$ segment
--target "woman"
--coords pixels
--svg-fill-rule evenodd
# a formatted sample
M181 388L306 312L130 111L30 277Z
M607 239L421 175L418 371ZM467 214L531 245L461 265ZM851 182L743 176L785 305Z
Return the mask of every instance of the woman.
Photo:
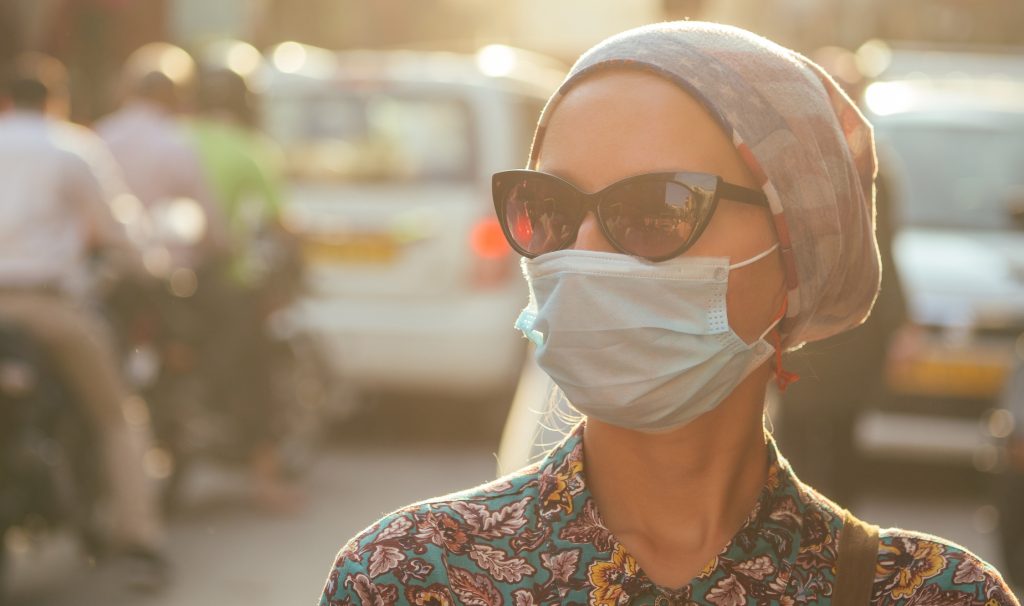
M857 326L866 317L878 287L879 265L873 230L874 149L870 127L831 80L805 58L740 29L681 21L640 28L612 37L584 55L545 109L535 139L530 171L500 172L494 179L495 204L512 246L521 252L532 299L516 325L537 342L537 362L587 419L540 463L483 486L403 508L365 530L343 547L328 579L321 604L717 604L873 603L1018 604L997 572L970 552L934 537L864 524L796 479L763 429L764 393L773 373L781 386L793 378L780 367L780 351Z

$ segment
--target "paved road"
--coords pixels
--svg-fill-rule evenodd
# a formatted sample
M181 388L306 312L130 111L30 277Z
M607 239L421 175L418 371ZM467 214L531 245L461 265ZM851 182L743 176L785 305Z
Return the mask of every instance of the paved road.
M193 480L189 492L191 499L186 514L174 521L170 550L177 567L177 582L169 591L157 596L141 597L121 588L113 571L81 561L69 540L56 540L17 555L12 577L14 606L118 606L223 605L272 606L314 603L334 554L343 541L380 515L403 504L487 480L495 473L494 442L478 439L467 445L464 434L472 430L438 418L424 431L427 422L411 424L405 436L389 433L395 415L387 415L374 421L372 432L355 442L350 435L340 444L329 449L307 477L310 502L302 516L280 517L254 511L244 504L245 487L237 473L211 470ZM984 505L978 498L915 488L912 494L869 495L853 507L857 514L884 525L903 525L942 535L961 543L998 565L994 535L988 532L986 516L977 512ZM432 440L417 439L416 433L434 435Z
M70 540L59 540L17 557L12 574L13 604L21 606L224 605L271 606L314 603L336 551L345 540L384 513L412 501L489 479L494 474L494 460L487 448L420 446L390 451L383 447L340 448L327 453L308 477L310 501L302 515L287 517L269 515L245 507L245 487L236 475L209 472L192 485L205 496L191 502L187 514L173 523L169 552L176 564L176 584L160 596L143 598L120 587L113 570L95 569L77 556Z

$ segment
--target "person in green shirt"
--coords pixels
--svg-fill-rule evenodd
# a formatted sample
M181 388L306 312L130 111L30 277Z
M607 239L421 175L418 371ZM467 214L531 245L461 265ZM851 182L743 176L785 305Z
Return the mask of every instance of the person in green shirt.
M211 188L227 220L232 250L231 275L239 283L250 286L259 280L261 271L265 271L252 257L251 247L260 233L278 228L283 196L281 167L283 163L281 152L271 140L258 131L253 97L245 80L241 75L227 69L209 70L202 76L199 97L199 114L191 121L189 130L201 159Z
M297 285L296 256L290 238L280 226L282 187L280 152L269 139L258 131L254 98L244 78L227 68L207 69L201 74L197 114L188 127L212 190L226 217L230 251L208 289L208 319L218 334L211 341L217 345L207 365L215 391L213 400L235 406L248 437L256 500L275 510L293 510L302 501L300 492L283 478L278 446L281 408L274 398L271 382L273 366L273 345L265 327L268 315L288 302Z

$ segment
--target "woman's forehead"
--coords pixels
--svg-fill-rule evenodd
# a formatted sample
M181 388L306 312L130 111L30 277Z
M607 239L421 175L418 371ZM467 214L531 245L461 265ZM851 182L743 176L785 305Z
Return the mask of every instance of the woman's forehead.
M546 129L538 151L538 169L565 177L585 191L595 191L617 180L631 175L653 172L687 171L717 174L734 183L754 186L754 181L729 138L700 102L671 82L655 75L635 70L608 70L585 77L571 87L548 112Z

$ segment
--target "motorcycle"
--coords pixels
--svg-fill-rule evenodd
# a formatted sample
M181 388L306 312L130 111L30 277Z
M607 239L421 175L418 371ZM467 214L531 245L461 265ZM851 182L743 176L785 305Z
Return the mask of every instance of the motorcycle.
M228 284L225 264L218 258L189 265L170 263L152 269L149 284L130 286L109 300L122 340L127 378L148 404L156 446L149 457L150 473L163 480L163 503L171 511L179 504L188 470L201 462L236 465L247 460L249 447L235 393L250 379L239 373L238 357L252 353L239 343L242 337L268 357L262 366L270 370L265 379L280 421L278 446L287 469L297 473L306 467L315 450L325 407L337 396L338 385L316 341L293 322L289 304L301 282L296 249L277 234L269 233L254 242L250 264L260 268L259 287L243 293ZM171 208L149 213L155 245L171 244L179 248L195 245L202 239L201 221L182 221L181 217L195 217L201 209L196 201L177 199ZM248 324L253 330L225 332L225 326L234 325L237 313L257 313Z
M61 526L69 527L76 533L85 552L98 556L104 545L101 518L101 496L104 491L95 430L90 419L73 400L42 348L18 326L0 323L0 537L17 537L23 541L41 537L47 530ZM0 549L0 581L2 577L4 549Z

